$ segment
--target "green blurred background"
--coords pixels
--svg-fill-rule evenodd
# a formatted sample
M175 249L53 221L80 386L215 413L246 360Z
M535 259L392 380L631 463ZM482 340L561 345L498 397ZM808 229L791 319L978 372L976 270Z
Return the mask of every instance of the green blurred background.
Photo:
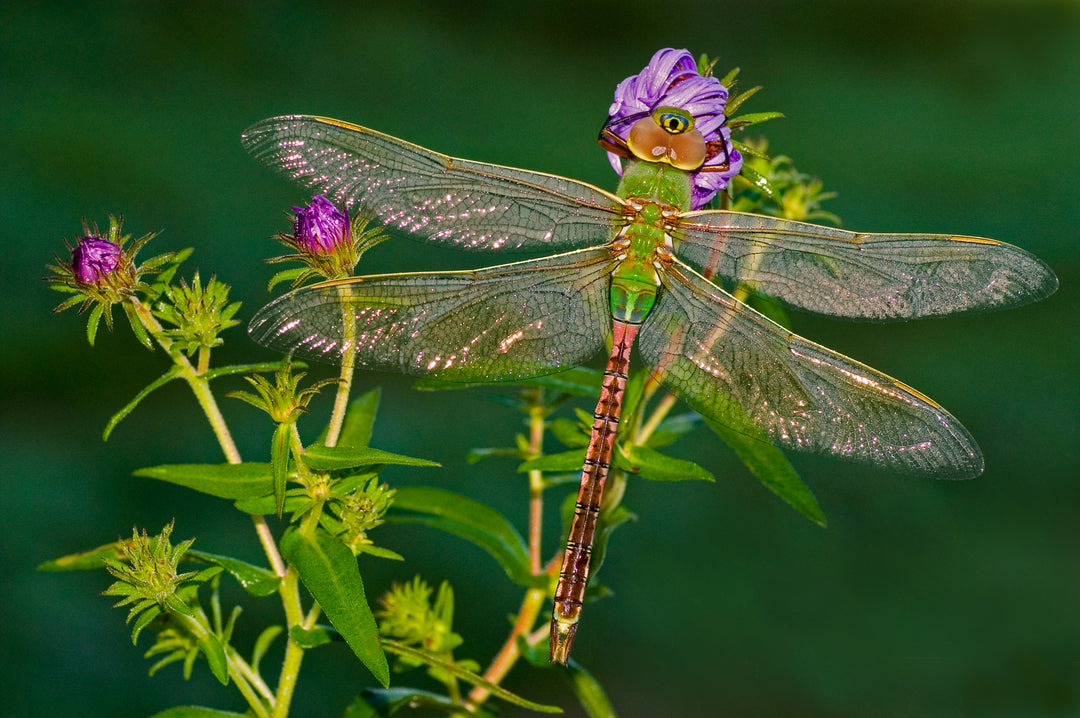
M75 313L48 314L61 297L41 283L45 263L79 232L81 216L105 223L109 212L123 212L131 233L165 229L144 255L195 245L188 267L232 283L245 320L266 300L268 236L287 227L281 213L304 194L248 160L238 144L240 131L261 117L303 111L348 119L453 155L562 174L612 188L615 182L595 139L615 85L666 45L719 57L718 70L741 66L743 86L765 85L747 110L781 110L788 117L765 126L773 147L841 194L828 207L856 229L966 233L1004 239L1037 253L1058 272L1063 288L1046 302L1005 313L892 325L847 324L794 314L794 329L930 393L965 423L985 450L987 472L974 482L945 483L900 478L822 458L791 457L830 518L829 529L816 528L756 483L726 448L704 429L673 449L716 472L716 485L631 484L625 501L641 519L616 533L600 578L616 595L588 609L574 655L601 680L622 716L1080 716L1080 473L1078 469L1077 251L1080 221L1080 18L1077 3L920 1L711 3L577 2L502 4L474 0L467 8L440 2L238 3L7 3L0 12L0 205L3 209L2 500L0 606L3 713L10 716L145 716L181 702L241 709L239 700L204 674L184 684L175 666L151 679L123 624L123 612L110 608L105 574L41 574L37 563L176 518L178 538L197 536L199 549L260 557L248 522L226 503L131 477L132 469L151 463L221 460L187 390L171 385L140 407L103 446L99 433L110 414L164 370L161 354L138 350L126 329L101 334L91 351ZM487 501L524 526L526 488L509 461L464 465L466 448L511 443L517 417L469 393L419 394L398 376L362 376L359 385L385 388L376 446L441 461L443 470L385 472L390 482L436 484ZM520 598L488 556L457 539L417 528L387 527L381 537L409 562L366 561L369 594L420 571L431 583L450 579L457 594L456 627L467 639L457 656L489 660ZM293 715L333 717L370 678L341 645L307 658ZM382 245L363 260L365 272L476 266L495 260L440 251L403 240ZM506 681L510 689L581 715L557 672L519 669ZM270 422L241 403L224 400L245 457L264 458ZM235 329L218 358L221 362L272 358ZM240 617L240 642L277 615L269 600ZM549 525L547 551L556 551L556 526Z

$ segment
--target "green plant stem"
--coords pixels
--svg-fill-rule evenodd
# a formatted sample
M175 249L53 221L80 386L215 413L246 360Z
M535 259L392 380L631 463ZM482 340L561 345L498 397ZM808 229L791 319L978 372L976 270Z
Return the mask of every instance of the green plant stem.
M321 612L317 602L305 618L299 594L299 577L295 568L290 565L278 589L284 604L288 629L288 637L274 705L273 718L285 718L288 714L305 653L305 649L293 640L291 629L295 627L312 628ZM303 461L303 447L297 430L294 423L289 434L290 449L296 460L298 472L303 476L310 478L310 473ZM298 530L308 536L313 536L322 512L322 502L320 499L315 506L310 509L302 519Z
M342 355L342 362L340 379L333 409L324 444L328 447L336 446L343 424L348 406L355 365L355 340L356 326L348 300L351 295L351 288L346 285L338 288L343 300L343 335L342 342L344 349Z
M529 588L526 593L511 632L483 676L485 680L498 686L520 657L518 637L527 635L532 628L547 597L547 588ZM466 704L468 710L473 711L486 701L491 692L485 688L477 686L470 691Z
M132 304L141 323L180 369L208 420L228 463L237 464L242 462L241 457L214 396L204 375L209 365L209 351L200 352L200 371L196 369L182 352L174 348L172 340L163 335L163 328L146 305L133 299ZM279 577L285 574L285 565L264 517L253 514L252 519L260 542L272 568Z
M252 672L249 666L234 651L226 650L225 654L227 671L230 678L258 718L269 718L270 714L267 709L267 705L248 681L246 676ZM187 631L200 642L207 640L209 635L213 634L207 618L201 609L195 607L194 614L189 616L175 611L169 612L170 617L178 623L184 626Z
M529 549L531 570L534 575L541 573L541 539L543 512L543 473L538 470L533 470L528 473L529 483ZM529 458L540 457L543 451L543 439L545 428L545 412L542 389L537 389L535 399L530 405L529 423L530 427Z
M241 463L240 455L222 414L209 387L209 383L193 365L183 352L175 348L172 340L163 335L163 328L154 316L149 308L140 301L132 299L131 302L138 317L146 329L181 370L181 376L187 381L209 422L229 463ZM206 363L209 361L207 352Z
M642 445L657 428L673 407L677 399L673 394L668 393L659 402L648 419L635 434L635 445Z
M174 348L172 341L163 335L163 329L148 307L138 301L132 301L136 313L143 325L181 370L181 374L190 386L206 416L229 464L241 464L241 457L214 396L204 375L209 366L209 351L200 352L200 368L196 369L182 352ZM254 515L253 520L258 538L276 575L282 578L278 589L289 626L299 625L304 621L295 569L287 568L264 516ZM288 713L304 651L289 637L282 671L273 705L273 718L285 718ZM256 675L244 661L245 671L239 668L237 662L243 660L230 650L227 654L230 675L256 715L262 718L270 717L266 707L247 679L247 675ZM302 453L295 427L291 436ZM262 683L262 687L268 695L270 689Z

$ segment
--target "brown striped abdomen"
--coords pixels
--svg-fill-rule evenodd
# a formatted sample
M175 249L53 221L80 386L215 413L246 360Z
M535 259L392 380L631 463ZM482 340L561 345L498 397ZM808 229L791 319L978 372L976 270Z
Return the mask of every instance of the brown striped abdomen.
M586 454L577 501L555 593L550 642L550 661L566 664L575 634L588 579L592 546L606 478L608 474L627 379L630 351L640 325L616 320L613 325L613 348L606 367L599 401L595 411L591 437Z

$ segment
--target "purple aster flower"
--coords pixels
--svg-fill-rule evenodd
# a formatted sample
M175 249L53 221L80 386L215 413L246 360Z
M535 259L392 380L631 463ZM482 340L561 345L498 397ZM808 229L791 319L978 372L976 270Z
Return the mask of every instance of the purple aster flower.
M622 81L616 89L608 118L601 133L601 144L607 148L612 166L620 177L623 172L622 159L633 157L648 161L665 161L694 174L692 208L696 209L705 205L740 172L742 157L732 146L724 112L729 93L716 77L702 77L691 54L685 50L662 49L655 54L643 71Z
M349 244L349 221L347 215L339 210L332 202L322 195L316 195L306 207L292 207L296 214L294 225L294 246L298 251L316 255L329 255L342 246Z
M71 250L72 258L72 273L77 282L86 286L101 285L107 282L117 271L123 258L122 248L117 244L108 240L92 236L86 236L77 240L76 246Z

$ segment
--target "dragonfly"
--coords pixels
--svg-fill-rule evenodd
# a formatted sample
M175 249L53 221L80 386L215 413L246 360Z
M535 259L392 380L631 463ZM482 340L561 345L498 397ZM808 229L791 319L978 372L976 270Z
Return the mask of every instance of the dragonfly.
M362 276L310 285L285 294L258 311L248 331L259 344L309 359L336 362L350 356L357 367L467 383L524 380L583 364L605 349L609 352L554 600L550 642L550 660L566 664L578 626L605 480L608 476L633 345L659 381L703 416L779 447L836 455L897 472L940 478L970 478L982 472L984 460L972 435L946 410L918 391L874 369L791 332L737 299L726 287L749 287L797 309L848 319L887 321L1018 306L1051 295L1058 281L1046 264L1023 249L988 238L934 234L870 234L747 213L690 208L690 172L674 157L701 154L677 109L674 116L642 118L661 129L654 158L631 157L616 194L565 177L447 156L367 128L320 116L284 116L262 120L245 131L242 142L255 159L289 178L393 230L435 245L494 252L538 252L548 256L472 270ZM618 136L601 134L601 145L621 150Z

